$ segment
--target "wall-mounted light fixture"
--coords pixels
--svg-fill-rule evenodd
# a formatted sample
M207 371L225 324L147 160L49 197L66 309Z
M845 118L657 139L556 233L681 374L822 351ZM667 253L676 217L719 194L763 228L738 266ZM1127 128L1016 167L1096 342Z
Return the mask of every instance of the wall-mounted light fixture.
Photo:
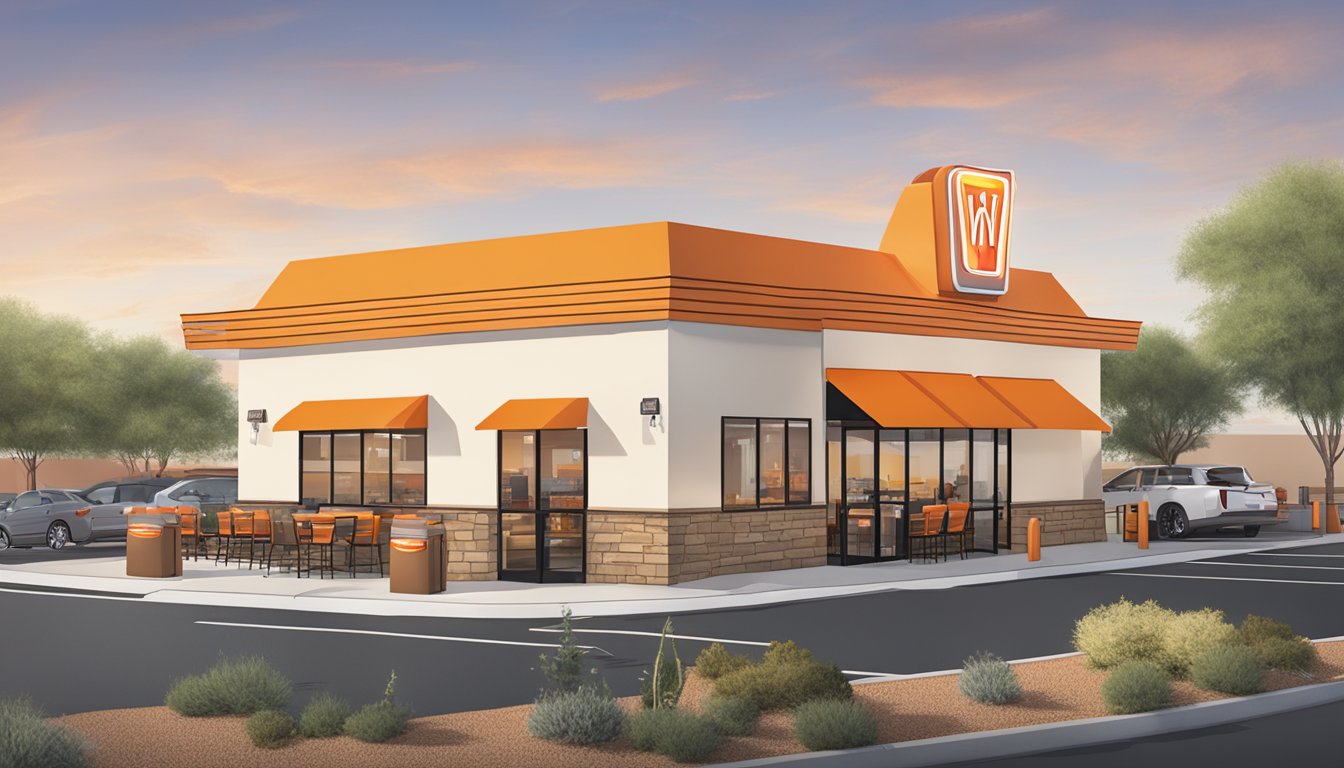
M253 409L247 411L247 421L251 424L252 434L252 441L255 445L259 437L260 425L267 422L267 413L265 409Z
M650 416L650 426L656 426L661 411L660 406L660 398L656 397L642 398L640 404L640 412L641 416Z

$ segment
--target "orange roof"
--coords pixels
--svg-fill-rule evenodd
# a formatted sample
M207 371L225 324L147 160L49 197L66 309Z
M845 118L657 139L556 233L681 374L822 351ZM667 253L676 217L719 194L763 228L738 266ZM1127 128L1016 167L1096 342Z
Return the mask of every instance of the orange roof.
M1006 403L1040 429L1055 429L1111 431L1111 427L1099 416L1077 399L1056 381L1048 379L1007 378L1001 377L980 377L980 381Z
M428 422L428 396L308 401L302 402L275 423L272 431L313 431L403 429L426 429Z
M1054 380L998 377L974 377L966 374L860 369L826 369L826 379L880 426L890 428L965 428L1054 429L1111 431L1107 424Z
M520 399L508 400L477 425L476 430L526 430L587 428L589 402L587 398L546 398L542 399Z
M182 315L188 349L268 348L466 332L628 322L673 320L810 331L833 329L971 338L1101 349L1133 349L1140 323L1088 317L1049 273L1011 268L1009 291L1001 297L941 294L933 277L932 192L927 181L907 186L878 251L663 222L477 241L294 261L287 265L253 309Z

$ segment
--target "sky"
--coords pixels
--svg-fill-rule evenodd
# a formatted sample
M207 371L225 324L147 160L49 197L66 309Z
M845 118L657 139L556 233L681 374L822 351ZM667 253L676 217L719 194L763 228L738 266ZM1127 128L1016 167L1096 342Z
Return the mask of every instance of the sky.
M1090 315L1161 323L1193 334L1201 289L1176 279L1171 265L1187 229L1283 161L1341 159L1344 130L1344 6L1338 3L680 2L332 2L0 2L0 290L119 334L158 334L180 344L179 313L251 307L287 261L315 256L649 221L667 220L875 249L901 188L926 168L955 163L1014 169L1018 183L1012 247L1014 266L1052 271ZM1230 431L1296 431L1287 416L1254 406Z

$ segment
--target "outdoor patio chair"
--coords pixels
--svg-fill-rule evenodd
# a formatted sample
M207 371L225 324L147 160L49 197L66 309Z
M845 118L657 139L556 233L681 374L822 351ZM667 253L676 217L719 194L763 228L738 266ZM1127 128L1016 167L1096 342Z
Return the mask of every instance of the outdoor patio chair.
M258 568L263 564L272 538L272 513L268 510L257 510L253 512L252 534L251 545L249 549L249 569L254 559Z
M384 564L380 535L381 531L380 518L376 516L355 518L353 532L348 542L350 548L348 566L352 576L359 567L372 568L376 565L378 574L382 577ZM358 556L361 550L367 552L368 558L366 562L361 563Z
M200 551L201 541L200 521L201 513L197 508L189 506L179 506L175 510L179 517L182 550L184 558L189 555L195 561Z
M917 547L920 551L921 559L927 560L931 553L936 562L938 552L937 547L946 524L948 506L940 505L924 505L922 512L922 526L910 530L911 542L911 555L912 560Z
M329 573L335 578L336 558L336 548L348 546L349 539L353 536L355 517L338 517L331 521L312 521L311 526L309 553L309 569L313 567L311 561L311 550L316 548L318 555L318 568L320 578L325 578L325 574ZM354 577L353 570L349 576Z
M222 557L226 565L232 545L233 533L233 514L232 510L217 512L217 525L215 535L216 542L215 563L219 563Z
M270 537L267 543L265 559L266 576L269 576L273 566L281 568L290 567L292 561L292 569L296 576L301 577L310 570L305 567L305 550L310 542L300 535L297 524L291 517L270 520ZM277 564L275 558L275 549L280 548L280 558Z
M253 563L253 544L254 512L249 510L242 510L235 508L230 511L231 531L226 547L225 564L227 565L230 559L234 559L241 565L243 558L244 546L248 554L247 559L249 570ZM237 557L233 558L232 549L237 546Z
M940 537L943 548L943 559L947 559L948 546L949 540L955 539L959 550L959 559L966 559L966 536L968 531L967 524L969 518L970 506L967 502L953 502L948 505L947 525Z

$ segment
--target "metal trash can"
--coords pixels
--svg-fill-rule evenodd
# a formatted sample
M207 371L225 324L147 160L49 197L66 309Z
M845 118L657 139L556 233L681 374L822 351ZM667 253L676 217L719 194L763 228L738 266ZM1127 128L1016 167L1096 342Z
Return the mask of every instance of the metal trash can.
M180 518L176 513L143 512L127 515L127 547L126 574L133 577L164 578L182 576L183 570Z
M440 522L421 519L394 519L389 540L390 548L390 591L394 593L415 594L432 594L442 592L446 589L446 575L447 567L444 526Z
M1124 505L1124 522L1122 540L1124 542L1138 542L1138 522L1139 508L1138 504L1128 504Z

